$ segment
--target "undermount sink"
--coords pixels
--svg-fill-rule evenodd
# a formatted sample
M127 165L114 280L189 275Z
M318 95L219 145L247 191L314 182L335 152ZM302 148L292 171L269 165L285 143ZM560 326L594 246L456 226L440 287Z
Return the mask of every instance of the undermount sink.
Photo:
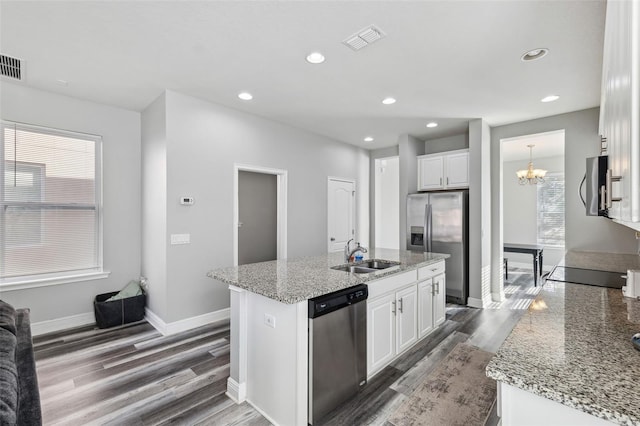
M400 264L399 262L372 259L365 261L352 264L341 265L337 266L331 267L331 269L343 271L353 273L369 273L374 272L396 266Z

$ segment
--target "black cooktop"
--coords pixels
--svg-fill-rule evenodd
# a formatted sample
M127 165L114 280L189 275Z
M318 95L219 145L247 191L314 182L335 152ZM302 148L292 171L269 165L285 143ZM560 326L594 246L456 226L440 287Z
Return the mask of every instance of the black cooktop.
M588 285L613 288L621 289L626 283L625 272L615 272L576 268L568 267L556 266L546 280L574 283Z

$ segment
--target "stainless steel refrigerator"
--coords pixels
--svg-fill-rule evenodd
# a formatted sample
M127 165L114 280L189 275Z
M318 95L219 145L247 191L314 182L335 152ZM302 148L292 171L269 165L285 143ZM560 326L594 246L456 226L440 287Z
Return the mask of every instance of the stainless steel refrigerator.
M407 202L407 250L443 253L452 255L446 261L446 289L447 301L460 304L467 305L469 282L469 269L468 226L469 228L468 190L461 191L429 192L408 195Z

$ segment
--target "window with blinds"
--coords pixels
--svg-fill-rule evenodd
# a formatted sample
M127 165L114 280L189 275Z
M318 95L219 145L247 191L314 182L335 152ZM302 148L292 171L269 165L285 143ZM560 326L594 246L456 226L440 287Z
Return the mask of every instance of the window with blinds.
M46 276L62 276L73 273L101 271L100 189L101 137L75 133L21 124L2 122L2 130L0 138L0 162L3 170L0 174L0 279Z
M537 185L537 203L538 207L537 222L537 243L549 247L563 248L565 244L565 186L564 173L556 172L554 173L547 173L544 184Z

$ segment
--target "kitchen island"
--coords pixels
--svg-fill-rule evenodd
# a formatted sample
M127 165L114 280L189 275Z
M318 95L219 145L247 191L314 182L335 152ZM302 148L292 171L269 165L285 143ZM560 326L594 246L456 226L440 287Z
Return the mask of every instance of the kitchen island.
M430 266L444 277L444 260L450 255L382 249L370 249L366 259L380 259L398 263L392 267L369 273L350 273L330 268L345 264L343 253L334 253L318 256L258 263L218 269L209 272L208 276L229 284L231 299L231 370L226 394L237 402L248 401L272 423L282 425L307 425L308 347L308 299L323 295L364 283L368 284L370 296L392 291L396 282L417 287L420 276L426 279ZM419 333L416 326L416 340Z
M498 412L504 426L533 424L568 425L605 425L609 424L640 425L640 352L631 345L631 335L640 332L640 301L623 297L621 290L576 284L547 281L526 315L520 321L487 367L487 375L499 382ZM571 267L607 269L612 271L638 266L638 256L580 252L569 252L560 264Z

